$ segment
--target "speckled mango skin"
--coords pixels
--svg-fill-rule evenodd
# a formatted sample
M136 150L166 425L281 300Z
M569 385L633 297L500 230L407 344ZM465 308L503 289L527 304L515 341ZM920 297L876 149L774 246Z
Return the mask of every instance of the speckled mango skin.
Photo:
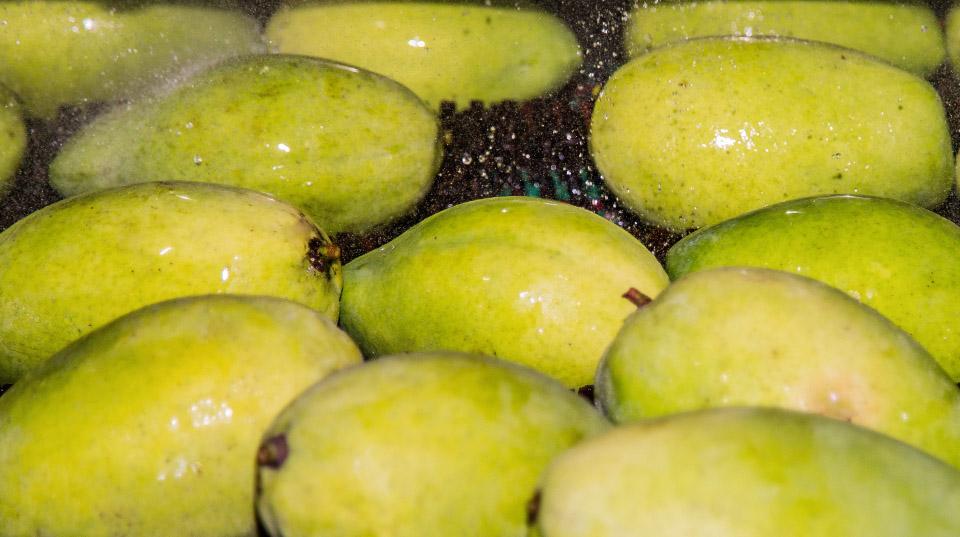
M767 409L725 409L677 416L619 427L586 441L561 455L551 466L544 479L538 526L542 537L633 537L662 536L758 537L806 537L815 535L837 537L922 535L928 537L948 537L960 534L960 516L954 507L960 502L960 473L910 447L864 429L820 417Z
M712 407L743 406L771 406L816 413L870 428L900 439L960 467L960 391L929 354L909 336L880 315L840 291L811 279L779 271L755 268L722 268L693 273L673 283L660 297L631 316L608 349L597 373L597 403L617 423Z
M774 203L809 196L849 193L895 198L929 208L942 202L954 184L954 161L943 107L934 88L921 78L855 52L824 44L783 39L709 38L671 44L634 59L616 72L604 88L593 112L591 138L592 153L608 185L627 206L651 222L676 231L710 225Z
M473 3L360 1L356 2L306 2L279 10L268 23L265 33L269 45L277 51L330 58L379 72L404 84L436 109L442 101L451 101L463 109L474 99L490 104L505 100L527 100L541 95L564 84L582 62L576 37L558 18L540 10Z
M342 278L338 259L326 261L326 270L320 271L309 261L311 245L329 244L329 239L297 210L270 197L250 191L197 183L144 183L65 200L37 211L0 233L0 383L10 383L75 339L124 314L152 303L184 296L206 294L254 294L276 296L301 302L336 320Z
M51 183L65 196L135 182L173 180L223 183L269 193L300 208L328 233L363 231L405 213L423 197L432 182L442 154L437 138L439 120L411 91L379 75L314 58L274 55L260 55L231 60L191 79L168 94L119 108L95 121L66 145L51 167Z
M726 35L789 37L831 43L864 52L922 76L930 75L942 62L946 54L944 35L934 11L924 3L875 1L795 0L714 0L695 2L668 1L640 3L631 13L625 36L625 45L630 55L635 56L667 43L691 38Z
M16 171L22 159L27 143L26 129L23 121L21 107L15 95L0 84L0 201L8 193L12 186Z
M330 372L362 361L360 352L346 334L320 313L290 301L266 297L209 296L180 299L148 307L121 318L69 346L38 369L27 375L0 399L0 517L4 536L65 535L106 536L129 535L256 536L254 513L254 461L261 434L280 410L297 395Z
M298 398L278 417L265 436L266 442L282 434L289 454L278 468L261 464L258 512L273 537L389 535L393 537L453 536L474 537L524 537L526 506L546 465L557 455L584 438L604 430L608 423L584 400L555 382L526 368L480 356L445 353L428 353L386 357L333 374Z
M428 218L385 246L356 259L344 266L344 289L341 302L341 324L369 356L418 351L450 350L490 355L532 367L572 387L590 384L602 353L634 306L621 297L631 286L652 297L668 284L667 276L656 259L640 242L614 224L584 209L536 198L505 197L479 200L459 205Z
M52 119L60 106L121 99L133 95L182 71L194 69L224 58L264 50L255 20L235 12L195 5L151 4L135 7L123 2L32 0L14 0L0 3L0 52L0 83L6 84L22 98L28 114Z
M960 228L935 213L905 203L886 199L844 195L784 202L701 230L683 239L668 252L666 266L672 280L691 272L722 266L754 266L792 272L822 281L845 292L884 315L912 336L930 352L954 381L960 381L960 271Z

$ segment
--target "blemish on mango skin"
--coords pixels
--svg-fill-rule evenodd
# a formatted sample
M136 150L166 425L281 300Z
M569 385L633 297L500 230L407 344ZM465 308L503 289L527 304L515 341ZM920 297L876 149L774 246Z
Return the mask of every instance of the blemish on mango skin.
M313 237L308 243L308 251L307 256L310 266L317 271L332 277L332 270L340 258L340 250L337 245L330 243L319 237Z
M261 467L268 467L274 469L279 469L283 464L289 455L289 447L285 435L281 434L266 439L261 445L257 454L257 464Z

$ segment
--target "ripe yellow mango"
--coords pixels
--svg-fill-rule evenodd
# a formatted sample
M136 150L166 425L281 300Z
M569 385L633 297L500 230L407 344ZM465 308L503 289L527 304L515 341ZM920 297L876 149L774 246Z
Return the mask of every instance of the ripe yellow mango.
M150 306L123 317L77 341L19 381L0 400L0 515L3 536L68 535L100 536L139 535L230 537L255 534L254 507L254 462L260 436L277 413L300 392L333 371L360 362L361 356L354 343L325 316L300 304L271 297L206 296L180 299Z
M11 383L71 341L124 314L149 304L182 296L206 294L254 294L284 297L310 306L332 319L337 319L341 277L338 253L324 233L293 207L256 192L198 183L145 183L72 198L41 209L0 233L0 383Z

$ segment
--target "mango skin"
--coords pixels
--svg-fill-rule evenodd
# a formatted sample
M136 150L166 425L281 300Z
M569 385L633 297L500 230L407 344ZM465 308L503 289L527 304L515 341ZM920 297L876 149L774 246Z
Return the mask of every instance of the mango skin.
M264 436L266 445L279 436L284 439L288 454L279 467L261 464L258 510L270 535L289 537L314 535L414 537L452 535L467 537L524 537L527 502L544 468L556 455L584 438L604 430L609 424L585 401L550 379L525 368L485 357L444 353L426 353L386 357L332 375L306 392L285 409Z
M926 76L934 72L946 56L944 35L936 15L930 7L921 3L873 1L795 0L714 0L698 2L664 1L655 3L638 4L631 12L625 35L625 46L632 57L668 43L684 39L723 35L788 37L830 43L867 53L920 76Z
M27 134L23 120L21 107L15 95L0 84L0 200L4 197L12 187L16 172L22 159L27 143Z
M710 38L671 44L634 59L616 72L603 89L593 113L591 139L592 153L608 185L627 206L652 223L677 231L710 225L780 201L810 196L847 193L894 198L929 208L942 202L954 184L954 162L944 110L936 92L925 80L850 50L817 43L778 39Z
M224 58L263 50L256 21L239 13L201 6L156 4L137 7L125 2L15 0L0 3L0 40L0 82L8 86L22 98L28 115L52 119L60 106L103 101L112 102L138 93L186 70L196 69Z
M885 318L840 291L811 279L783 272L756 268L721 268L694 273L673 283L660 297L630 317L608 349L597 373L597 402L614 422L623 422L706 408L734 406L771 406L816 413L870 428L911 444L960 468L960 391L925 350Z
M267 192L300 208L329 234L345 231L360 232L404 214L423 197L432 182L442 156L438 141L438 119L409 90L383 77L335 63L304 57L261 55L231 60L191 79L166 95L122 106L94 121L68 142L51 166L51 184L66 196L124 184L151 181L172 180L222 183Z
M600 356L634 306L620 296L632 286L652 297L669 283L658 261L640 242L614 224L584 209L536 198L505 197L479 200L455 206L421 222L390 243L348 263L344 269L344 289L341 301L341 325L358 343L368 357L404 352L446 350L485 354L527 365L574 387L591 383Z
M955 73L959 71L958 66L960 66L960 10L955 3L949 10L944 21L945 38L948 57Z
M71 341L124 314L152 303L184 296L206 294L257 294L288 298L314 308L330 319L337 319L342 278L338 259L326 259L323 271L311 264L311 250L322 249L330 240L296 209L266 196L250 191L197 183L144 183L64 200L33 213L0 234L0 383L11 383Z
M960 227L934 213L899 201L845 195L784 202L701 230L681 240L667 254L666 269L673 280L695 271L724 266L755 266L791 272L819 280L843 291L886 316L926 348L955 382L960 380L960 328L956 325L960 314L960 268L956 265L960 250Z
M318 312L290 301L267 297L208 296L185 298L150 306L119 319L79 340L19 381L0 401L0 516L4 536L63 535L110 536L120 535L256 536L254 512L254 463L260 435L285 405L306 388L333 371L362 361L359 350L335 324Z
M541 537L639 537L643 536L782 537L832 536L837 537L922 535L926 537L947 537L960 534L960 516L954 506L960 502L960 473L914 449L878 434L833 420L771 409L729 409L686 414L619 427L582 443L560 456L545 473L538 525Z
M381 73L407 86L436 109L442 101L451 101L463 109L475 99L490 104L505 100L527 100L541 95L564 84L582 62L576 37L558 18L539 10L465 3L364 1L360 2L306 2L280 9L269 21L265 33L269 46L276 51L330 58Z

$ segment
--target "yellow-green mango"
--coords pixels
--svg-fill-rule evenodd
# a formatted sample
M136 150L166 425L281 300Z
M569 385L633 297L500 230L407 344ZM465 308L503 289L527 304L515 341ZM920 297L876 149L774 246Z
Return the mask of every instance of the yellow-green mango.
M180 299L150 306L125 316L75 342L18 382L0 400L0 516L4 537L44 535L237 537L255 535L254 496L255 458L260 437L275 416L294 397L330 372L361 361L360 352L348 337L321 313L287 300L265 297L207 296Z
M189 80L176 89L161 96L122 106L94 121L68 142L51 166L51 183L66 196L118 185L149 181L172 180L224 183L269 193L300 208L328 233L365 230L407 212L425 194L433 180L440 158L437 117L411 91L379 75L318 59L297 56L263 55L230 60Z
M671 44L636 58L617 71L603 89L593 113L591 139L593 155L606 181L623 203L649 221L673 230L703 227L776 202L809 196L846 193L883 196L931 208L944 200L954 183L954 162L943 105L932 86L919 77L853 51L829 45L785 39L707 38Z
M926 3L907 1L863 0L846 1L830 0L709 0L705 1L663 0L640 3L632 10L626 27L625 42L629 55L635 56L670 42L692 38L724 35L789 37L835 44L864 52L922 76L930 75L942 62L946 54L944 34L936 14Z
M581 208L537 198L506 197L477 200L450 208L424 220L393 241L348 263L344 268L344 288L341 303L341 325L353 336L368 357L404 352L448 350L486 354L530 366L575 388L592 382L598 360L634 306L621 296L632 287L653 298L669 281L655 257L629 233L601 217Z
M12 186L15 175L23 156L27 142L27 135L22 115L21 107L15 95L0 84L0 200L8 192Z
M230 293L278 296L301 302L336 320L342 279L337 249L313 223L294 208L260 193L200 183L145 183L67 199L37 211L0 233L0 383L12 382L70 342L117 317L151 303L189 295Z
M960 228L939 215L907 203L879 198L844 195L789 201L762 209L699 231L686 237L671 248L666 259L667 272L673 280L695 271L724 266L753 266L793 272L822 281L845 292L881 313L910 334L930 352L954 381L960 381L960 254Z
M275 51L323 57L341 61L381 73L406 85L436 109L442 101L451 101L461 108L476 100L491 104L505 100L524 100L536 97L562 85L579 66L581 59L576 37L559 19L541 10L477 2L386 1L328 2L301 2L279 10L268 23L265 34L269 44Z
M755 268L719 268L690 274L673 283L658 298L631 316L610 346L597 373L597 402L614 421L623 422L713 407L740 406L774 406L824 415L873 429L914 445L960 468L960 390L921 346L882 316L838 290L811 279L784 272Z
M338 536L378 536L405 537L447 536L470 537L523 537L526 532L526 506L546 465L556 456L582 439L605 429L608 423L584 400L554 381L525 368L481 356L435 353L386 357L335 373L314 386L284 410L266 433L258 456L260 491L256 505L267 529L273 537Z
M60 106L102 101L113 101L133 95L147 87L163 83L168 77L224 58L263 50L256 21L236 12L197 5L150 3L143 5L121 1L108 2L77 0L11 0L0 3L0 80L21 97L29 114L46 118L54 116Z
M944 24L946 47L949 59L955 74L959 71L960 63L960 8L955 1L954 4L948 11Z
M718 537L901 537L905 536L950 537L960 534L960 473L912 448L878 434L832 420L770 409L732 409L682 415L619 427L584 442L561 455L545 474L537 524L541 537L647 537L651 536Z

